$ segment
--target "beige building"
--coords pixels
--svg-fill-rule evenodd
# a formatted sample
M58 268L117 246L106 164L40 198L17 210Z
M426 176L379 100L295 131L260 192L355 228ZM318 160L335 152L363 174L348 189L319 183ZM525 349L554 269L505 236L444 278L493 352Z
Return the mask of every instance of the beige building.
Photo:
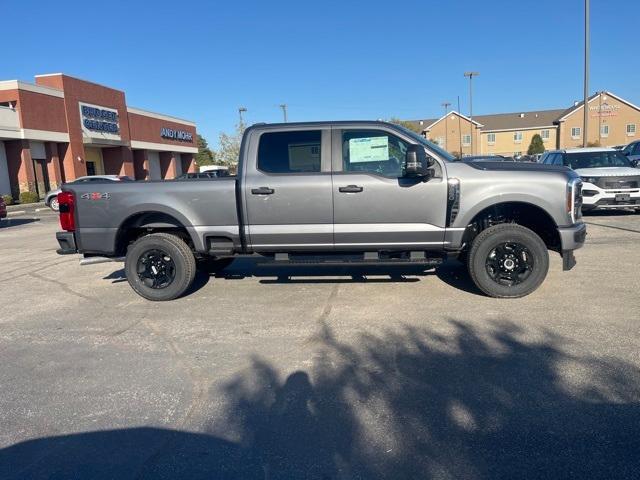
M583 102L579 102L568 108L562 109L483 115L474 116L473 120L453 110L439 119L421 120L413 122L426 138L436 142L454 155L497 155L514 156L526 154L534 134L539 134L542 138L546 150L576 147L583 145ZM640 108L610 92L603 91L595 94L588 100L588 144L593 145L610 146L626 144L635 139L640 125Z

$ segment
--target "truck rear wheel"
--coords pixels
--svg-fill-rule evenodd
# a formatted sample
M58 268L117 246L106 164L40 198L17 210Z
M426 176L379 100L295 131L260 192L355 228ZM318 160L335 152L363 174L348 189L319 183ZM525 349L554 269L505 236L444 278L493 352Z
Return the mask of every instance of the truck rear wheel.
M530 229L516 224L499 224L482 231L474 240L469 253L468 269L471 277L478 288L491 297L502 298L517 298L525 296L536 290L544 280L547 274L549 261L547 247L540 237Z
M175 299L184 293L192 284L196 270L195 258L189 246L181 239L175 235L167 233L155 233L144 236L139 239L128 248L125 263L125 270L128 282L135 292L146 299L154 301L163 301Z

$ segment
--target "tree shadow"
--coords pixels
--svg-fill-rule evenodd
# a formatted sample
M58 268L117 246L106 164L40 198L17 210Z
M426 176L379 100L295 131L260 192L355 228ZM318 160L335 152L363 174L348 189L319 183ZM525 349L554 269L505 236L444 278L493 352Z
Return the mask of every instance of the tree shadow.
M337 337L326 324L310 342L312 367L283 374L271 362L255 357L250 366L210 393L211 403L224 401L224 418L212 418L206 434L142 428L78 434L32 440L0 450L0 478L144 478L287 479L396 479L431 478L446 479L583 478L614 479L637 478L640 471L640 371L637 366L615 360L571 353L576 348L565 339L544 330L529 331L511 322L497 322L481 330L452 318L443 333L409 326L375 335L368 332L350 341Z

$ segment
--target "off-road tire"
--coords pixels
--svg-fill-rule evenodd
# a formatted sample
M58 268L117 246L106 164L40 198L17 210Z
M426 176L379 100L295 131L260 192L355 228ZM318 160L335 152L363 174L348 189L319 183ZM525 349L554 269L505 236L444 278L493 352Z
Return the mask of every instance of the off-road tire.
M163 301L172 300L182 295L191 285L194 279L196 271L196 263L194 255L189 246L178 236L168 233L153 233L140 238L128 247L125 263L125 270L128 282L135 292L144 298L153 301ZM173 281L164 288L153 288L144 284L137 273L138 262L145 253L154 250L158 250L164 252L169 256L175 267L175 275Z
M479 289L489 296L497 298L517 298L525 296L536 290L542 283L547 275L549 263L548 252L546 245L536 233L525 227L515 224L498 224L483 231L474 239L469 252L468 270L472 280ZM533 259L533 264L529 276L521 283L509 286L501 284L492 279L488 272L487 261L490 254L497 246L511 242L524 246Z

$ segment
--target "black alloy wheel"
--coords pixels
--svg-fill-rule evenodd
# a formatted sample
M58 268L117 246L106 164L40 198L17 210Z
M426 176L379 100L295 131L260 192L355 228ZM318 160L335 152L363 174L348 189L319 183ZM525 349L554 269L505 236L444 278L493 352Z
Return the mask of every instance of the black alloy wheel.
M526 246L515 242L505 242L498 245L490 251L486 259L485 264L489 277L495 282L501 285L512 286L523 283L531 274L535 266L535 259Z
M160 289L165 288L172 284L175 279L176 271L176 267L174 261L168 253L158 249L154 248L143 253L139 258L137 264L137 273L140 280L144 285L154 289Z

